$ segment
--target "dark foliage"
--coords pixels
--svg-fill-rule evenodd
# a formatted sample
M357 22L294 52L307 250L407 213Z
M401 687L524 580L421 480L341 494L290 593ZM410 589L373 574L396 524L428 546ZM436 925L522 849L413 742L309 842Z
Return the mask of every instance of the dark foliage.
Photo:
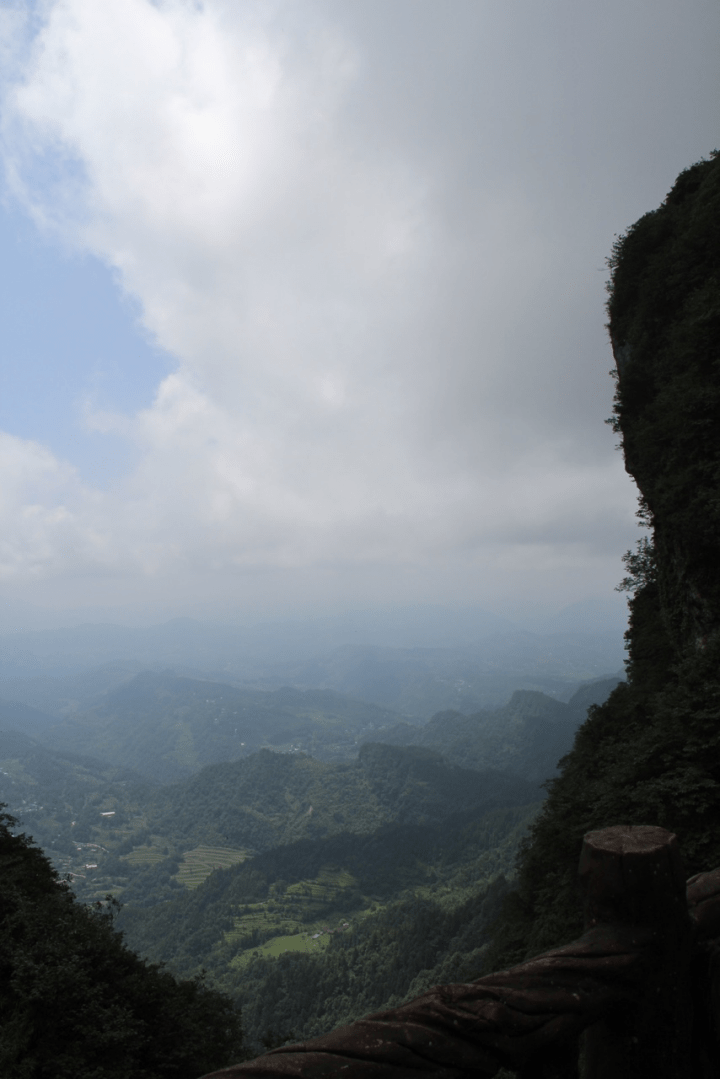
M489 927L497 916L500 902L508 887L502 877L450 911L422 898L409 898L389 905L376 915L361 920L351 932L334 937L321 958L293 951L274 959L256 958L241 972L231 972L226 983L229 990L234 990L242 1004L251 1049L262 1052L262 1033L268 1029L293 1031L284 1041L315 1036L381 1008L392 1007L425 991L436 984L469 981L483 975Z
M720 609L720 575L718 571L720 424L720 158L714 156L682 173L662 206L641 218L614 247L608 308L610 333L619 367L615 414L628 469L641 489L645 514L654 531L655 560L664 622L677 650L717 632Z
M210 766L182 784L166 787L157 795L150 819L155 832L194 842L218 842L264 851L305 838L316 839L348 831L366 835L388 822L435 823L472 806L517 805L538 801L538 786L498 772L475 772L449 763L438 753L424 748L365 743L356 760L348 763L325 763L301 754L279 754L264 750L245 760Z
M241 1054L239 1015L227 997L203 985L201 980L180 981L156 965L147 964L125 946L112 925L113 903L88 908L77 903L42 853L23 835L13 835L14 819L0 813L0 1073L4 1079L189 1079L234 1060Z

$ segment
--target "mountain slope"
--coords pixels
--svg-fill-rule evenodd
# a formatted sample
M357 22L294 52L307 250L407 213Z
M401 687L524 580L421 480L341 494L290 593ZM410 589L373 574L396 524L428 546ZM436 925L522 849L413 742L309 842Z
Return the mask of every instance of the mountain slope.
M63 855L75 855L77 845L90 841L92 829L97 827L99 840L109 821L103 825L102 812L112 813L112 824L116 828L139 812L151 796L154 786L134 772L82 755L54 751L15 731L0 731L0 798L33 834L46 851L61 864Z
M133 946L187 975L204 967L213 983L232 994L243 1009L245 1029L256 1049L269 1026L277 1033L306 1037L419 992L439 979L479 977L493 919L506 886L502 874L511 867L517 846L534 812L534 807L487 810L477 806L434 825L388 824L367 835L343 833L324 839L308 839L261 854L240 866L214 872L198 889L144 911L124 909L120 922Z
M20 702L8 700L0 700L0 730L13 730L32 737L36 737L57 721L53 716Z
M90 754L118 766L130 767L153 781L168 782L189 776L207 764L244 758L264 746L287 750L302 750L330 760L349 756L376 728L397 721L397 713L326 690L299 690L284 688L273 691L251 690L213 682L145 671L106 694L93 708L71 715L42 734L43 743L55 749Z
M452 762L467 768L499 770L539 784L557 774L557 762L571 749L577 729L584 720L591 705L603 702L619 682L618 676L582 686L566 704L542 693L524 690L516 691L507 705L497 710L465 715L455 712L441 712L420 728L402 724L378 734L385 743L400 745L420 745L440 751Z
M322 762L300 755L276 754L265 750L246 760L211 766L183 783L164 788L156 794L147 825L160 835L183 837L183 844L214 843L263 851L305 838L320 838L343 831L366 835L386 823L436 824L458 812L484 807L525 805L538 801L539 791L534 784L495 772L479 773L450 764L439 753L423 748L364 744L356 761L341 763Z
M239 1017L227 999L197 982L179 982L168 973L148 965L128 949L111 926L108 913L77 904L40 851L21 836L13 835L13 819L0 813L0 1012L2 1016L2 1038L0 1042L0 1073L8 1079L47 1076L81 1079L194 1079L198 1074L230 1062L241 1051Z
M87 757L53 751L16 732L0 733L0 795L42 844L62 872L73 874L73 886L84 899L95 899L111 892L130 902L150 905L172 898L186 877L178 870L185 854L203 847L212 863L241 860L248 852L265 851L303 839L316 839L344 832L365 836L390 823L434 825L460 812L528 804L538 801L538 787L519 778L491 772L480 773L453 766L436 752L423 748L366 744L353 762L322 762L302 754L281 754L264 750L241 760L208 766L188 779L159 789L135 773Z

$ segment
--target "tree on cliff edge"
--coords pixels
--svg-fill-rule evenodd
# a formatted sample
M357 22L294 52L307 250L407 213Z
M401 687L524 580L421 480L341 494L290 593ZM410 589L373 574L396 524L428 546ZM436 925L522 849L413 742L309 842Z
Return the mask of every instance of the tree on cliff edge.
M80 905L40 850L25 836L13 834L14 819L0 812L0 1075L5 1079L192 1079L241 1057L240 1016L228 998L197 981L181 981L130 951L112 926L109 912Z
M572 939L581 930L575 878L582 835L588 830L623 823L662 825L678 834L689 874L720 865L720 156L716 153L682 173L661 206L636 222L615 244L610 262L608 325L617 367L617 390L612 424L621 437L626 467L641 489L641 515L653 535L626 557L630 603L628 682L620 685L603 706L592 708L521 853L517 891L508 901L491 960L496 968Z

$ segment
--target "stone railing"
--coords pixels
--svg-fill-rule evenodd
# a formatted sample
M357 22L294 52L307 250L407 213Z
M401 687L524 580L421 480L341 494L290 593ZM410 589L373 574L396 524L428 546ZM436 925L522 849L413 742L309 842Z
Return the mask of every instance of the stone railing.
M504 1067L526 1079L578 1076L578 1057L582 1059L582 1079L706 1079L720 1075L720 942L720 868L685 882L676 836L658 827L618 826L586 834L578 867L584 900L586 931L580 940L471 983L440 986L400 1007L364 1018L321 1037L281 1048L211 1075L216 1079L432 1079L489 1079Z

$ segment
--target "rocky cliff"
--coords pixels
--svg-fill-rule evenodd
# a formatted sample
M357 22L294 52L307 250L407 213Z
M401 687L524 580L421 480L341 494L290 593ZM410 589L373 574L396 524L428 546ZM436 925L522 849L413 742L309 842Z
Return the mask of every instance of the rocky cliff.
M682 654L688 647L702 649L720 629L720 582L718 542L720 531L720 491L718 487L720 460L720 159L715 157L683 172L661 207L641 218L615 246L611 263L613 273L608 307L610 334L617 366L618 384L615 406L615 424L621 435L626 467L642 491L643 506L654 533L655 567L662 618L675 653Z
M588 830L626 823L660 825L678 833L689 873L720 865L720 157L715 154L682 173L661 206L644 216L617 241L610 260L609 331L618 370L613 426L620 436L627 469L641 489L640 515L651 532L625 560L629 575L624 583L632 594L627 684L620 684L604 705L590 710L520 859L518 890L506 906L503 927L495 941L494 965L501 966L573 938L581 926L574 880L582 835Z

